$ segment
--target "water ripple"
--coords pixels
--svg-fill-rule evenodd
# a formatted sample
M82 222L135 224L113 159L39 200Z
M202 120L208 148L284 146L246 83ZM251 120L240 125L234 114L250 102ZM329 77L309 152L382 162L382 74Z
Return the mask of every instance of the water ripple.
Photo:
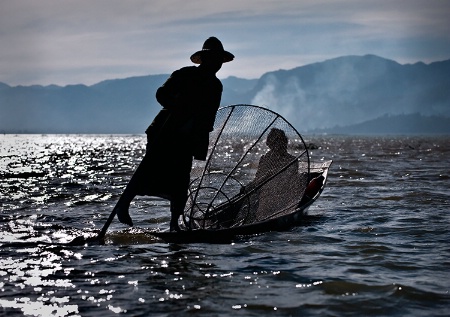
M0 307L5 315L56 316L90 316L122 314L128 316L175 316L193 314L200 316L262 316L272 314L278 316L369 316L447 316L450 305L449 285L450 257L449 239L450 181L447 170L450 165L450 142L444 137L375 137L313 136L313 143L320 145L310 153L314 161L334 159L328 186L317 203L312 206L303 224L287 232L277 232L243 238L228 244L217 245L199 244L167 244L153 237L150 231L167 229L169 220L168 203L158 198L139 197L132 204L131 213L138 227L129 229L114 220L106 237L106 245L72 246L65 244L76 236L95 236L102 226L144 152L145 136L69 136L1 135L0 153Z

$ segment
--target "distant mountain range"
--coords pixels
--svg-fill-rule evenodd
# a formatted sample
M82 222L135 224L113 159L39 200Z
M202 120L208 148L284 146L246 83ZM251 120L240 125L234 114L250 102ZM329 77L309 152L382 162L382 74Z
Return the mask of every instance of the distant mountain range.
M288 70L280 70L267 73L258 79L245 79L230 77L222 80L224 87L221 105L236 104L253 104L264 106L281 114L302 133L445 133L450 134L450 60L428 64L420 63L402 65L394 61L371 55L341 57ZM12 87L0 82L0 133L143 133L161 107L155 100L156 89L167 79L168 74L164 74L103 81L91 86L80 85L58 86L20 86Z
M346 126L337 126L332 128L318 129L310 131L310 133L321 134L355 134L362 135L385 134L397 135L418 134L450 134L450 118L434 116L425 116L415 113L417 114L399 115L393 116L389 115L385 115L376 119L366 121L362 123Z

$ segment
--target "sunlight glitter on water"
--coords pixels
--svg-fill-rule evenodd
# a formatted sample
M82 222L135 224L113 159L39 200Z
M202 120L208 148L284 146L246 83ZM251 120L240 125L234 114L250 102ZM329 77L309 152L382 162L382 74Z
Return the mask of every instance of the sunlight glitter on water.
M17 254L23 256L18 258L9 257L7 258L0 258L0 276L6 277L2 283L2 287L1 291L5 293L5 286L13 285L18 290L18 294L22 293L26 296L19 297L15 296L14 300L0 299L0 306L4 308L12 308L21 310L25 315L38 316L67 316L78 312L78 305L70 304L70 296L57 296L58 289L65 290L69 288L76 288L70 279L63 277L69 275L73 269L67 268L63 268L61 263L64 259L60 256L50 251L46 251L39 247L30 248L18 249ZM65 251L66 259L71 257L73 251ZM29 292L32 288L34 295ZM59 279L54 277L59 275Z
M13 308L18 309L23 312L24 315L31 316L53 316L57 317L72 316L76 316L72 314L78 314L78 306L73 304L69 305L64 305L65 302L69 302L69 298L54 298L56 297L48 298L42 298L42 301L31 301L29 298L25 297L23 298L19 298L13 301L4 300L0 299L0 306L4 308ZM45 302L49 302L51 304L45 304Z
M448 230L450 203L450 177L446 176L450 158L450 142L444 138L389 138L315 137L314 142L322 147L313 151L313 158L335 160L330 172L329 184L318 202L311 207L309 223L287 232L277 232L242 239L228 245L187 245L167 244L148 234L149 230L167 228L169 220L167 201L141 197L132 204L132 216L139 227L130 229L114 220L103 246L68 246L63 244L80 235L93 236L101 228L145 150L145 137L139 136L0 136L0 171L2 178L0 190L0 306L7 315L54 316L103 316L120 314L128 316L195 314L201 316L243 314L247 316L264 316L276 312L278 316L321 315L346 316L350 315L447 316L450 305L448 278L449 265Z

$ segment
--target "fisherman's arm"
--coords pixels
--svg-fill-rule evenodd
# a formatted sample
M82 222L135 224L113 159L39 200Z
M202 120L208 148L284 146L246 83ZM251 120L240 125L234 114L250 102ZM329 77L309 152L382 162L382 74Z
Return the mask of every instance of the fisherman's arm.
M176 108L180 93L181 87L181 81L178 75L176 70L167 80L162 86L157 89L156 96L157 101L161 104L162 107L168 109L172 109Z

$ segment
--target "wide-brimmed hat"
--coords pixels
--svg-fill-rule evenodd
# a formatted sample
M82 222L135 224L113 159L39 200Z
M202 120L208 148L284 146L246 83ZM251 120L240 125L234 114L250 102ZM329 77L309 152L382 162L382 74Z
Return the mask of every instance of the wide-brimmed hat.
M202 60L201 61L201 56L205 54L215 53L219 53L223 55L223 63L229 62L233 60L234 59L234 55L229 52L224 50L223 46L220 40L215 37L210 37L205 41L203 45L202 50L198 51L191 56L190 58L193 63L197 64L201 64Z

